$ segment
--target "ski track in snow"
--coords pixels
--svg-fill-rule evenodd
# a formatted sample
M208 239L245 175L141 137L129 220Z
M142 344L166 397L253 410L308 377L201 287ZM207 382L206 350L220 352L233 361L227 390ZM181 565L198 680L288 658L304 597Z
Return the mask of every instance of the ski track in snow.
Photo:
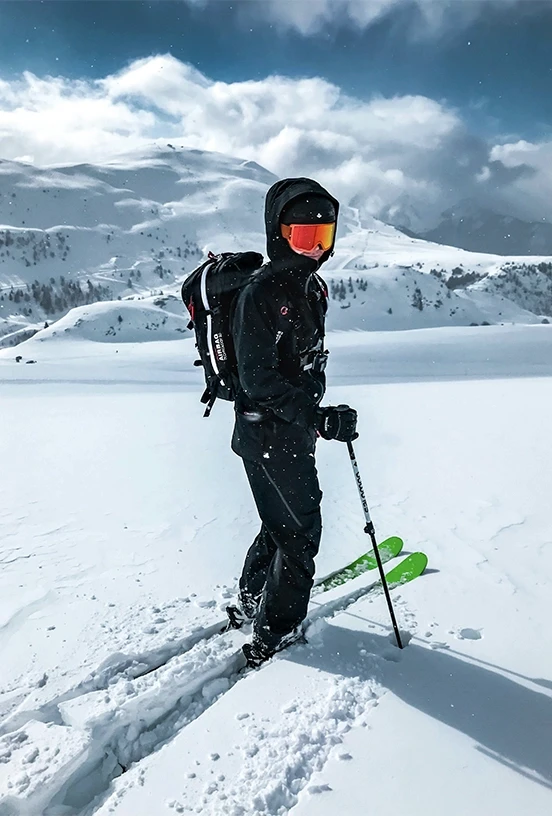
M5 727L7 731L0 739L0 763L6 771L8 761L22 770L14 776L0 773L0 790L5 800L0 799L0 812L33 813L46 812L50 806L55 810L56 800L91 799L127 766L140 760L210 705L208 683L215 678L224 689L230 686L228 678L240 667L236 655L240 640L234 632L214 640L191 645L193 637L179 647L189 649L182 655L171 657L172 648L166 650L165 663L158 665L162 656L158 651L122 661L115 654L112 662L62 698L43 705L40 711L22 713L9 719Z
M64 726L32 722L1 739L0 762L14 761L21 770L9 783L0 813L31 814L65 812L95 812L97 796L132 763L136 766L116 784L116 800L143 777L142 760L196 720L241 679L236 673L241 657L235 650L237 637L233 635L223 643L218 642L211 655L205 647L196 655L189 654L184 661L174 661L162 673L133 683L121 680L106 693L92 693L60 706ZM247 713L237 716L240 727L239 770L228 785L222 773L209 782L199 781L196 801L204 813L237 816L284 813L297 803L299 794L314 773L322 769L333 747L340 744L342 737L376 702L378 691L376 685L350 679L340 681L335 679L311 698L295 700L282 710L283 721L271 726L250 719ZM174 800L166 805L180 813L193 809ZM188 771L188 788L198 774ZM209 758L215 764L220 757L212 753ZM209 658L213 658L213 671L209 669Z
M6 719L0 739L0 813L31 814L55 814L57 808L70 808L70 812L95 811L96 801L116 777L135 765L140 776L140 762L202 715L216 700L243 678L242 632L220 633L219 621L178 642L142 655L127 656L114 654L96 672L73 689L33 710L20 710ZM290 704L284 714L301 713L287 718L283 727L264 728L256 725L246 728L243 757L234 790L215 796L222 780L208 785L201 803L205 813L219 813L224 801L223 813L238 815L247 813L239 803L246 787L249 791L252 813L281 813L292 807L312 774L322 768L332 747L341 741L340 736L374 703L377 685L349 679L341 682L336 679L330 690L310 701ZM308 636L313 648L320 647L327 620L340 614L362 599L382 596L373 586L375 579L364 576L326 593L327 603L318 600L312 603ZM402 607L399 595L398 606L403 624L413 625L413 617ZM384 659L399 660L397 647L390 645L381 655ZM21 769L15 776L2 774L1 766ZM269 664L259 671L270 670Z

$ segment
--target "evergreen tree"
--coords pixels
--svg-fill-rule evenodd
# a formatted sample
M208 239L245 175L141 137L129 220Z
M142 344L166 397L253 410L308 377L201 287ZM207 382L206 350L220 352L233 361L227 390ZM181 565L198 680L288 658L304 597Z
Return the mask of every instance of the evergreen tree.
M416 287L413 295L412 302L412 306L418 310L422 311L424 307L422 293L419 287Z

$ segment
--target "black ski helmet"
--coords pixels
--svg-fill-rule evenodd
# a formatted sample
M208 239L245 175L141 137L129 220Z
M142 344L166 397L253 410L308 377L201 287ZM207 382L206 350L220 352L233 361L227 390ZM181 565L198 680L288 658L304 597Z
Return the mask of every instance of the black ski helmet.
M286 205L280 217L280 224L301 224L332 223L336 221L336 209L331 199L323 195L315 193L300 196L294 199Z

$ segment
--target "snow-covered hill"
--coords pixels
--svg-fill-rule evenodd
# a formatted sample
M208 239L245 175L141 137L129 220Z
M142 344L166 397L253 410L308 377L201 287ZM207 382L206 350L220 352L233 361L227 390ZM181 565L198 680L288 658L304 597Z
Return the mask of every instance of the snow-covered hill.
M159 143L104 164L43 168L12 162L0 161L0 347L15 346L76 307L91 307L68 319L97 322L93 303L178 295L178 282L201 261L207 249L217 251L247 249L264 250L263 207L266 190L275 177L256 164L220 155ZM552 265L549 257L511 258L474 253L415 239L351 207L343 208L335 256L323 269L331 281L333 305L329 327L377 330L509 322L531 323L549 319L552 312ZM147 340L160 336L147 328L141 338Z
M39 334L36 341L44 341L65 334L69 334L80 339L95 340L101 342L142 342L147 336L149 331L156 340L178 339L191 334L187 326L189 320L182 313L182 304L173 297L165 297L157 296L150 299L100 303L71 310L67 315Z
M254 163L196 150L185 150L173 145L153 144L151 148L129 153L107 164L44 168L4 161L0 162L0 337L25 328L41 328L45 322L63 316L71 307L141 294L158 293L198 265L206 245L237 250L261 241L264 193L274 177Z
M160 295L133 300L110 301L93 304L72 309L68 314L56 322L32 335L40 343L65 335L102 342L144 342L150 339L161 340L176 339L192 334L187 327L189 320L183 313L182 302L173 295L164 296ZM0 347L14 346L31 338L25 337L26 329L6 336L0 342ZM25 343L25 347L17 348L16 356L30 347Z
M0 816L142 816L199 813L209 816L353 816L372 811L380 816L549 815L552 810L552 645L548 623L552 574L552 535L548 508L552 485L550 402L552 395L552 325L449 327L399 332L334 332L329 335L328 402L350 402L360 413L360 436L355 445L378 536L402 534L407 551L422 550L430 557L430 571L392 595L407 648L396 650L383 597L369 593L370 576L362 576L339 597L341 611L311 627L307 644L293 647L246 678L235 674L232 654L244 638L239 634L204 641L201 635L233 595L245 550L257 531L258 521L241 463L229 450L233 408L219 402L209 420L202 419L201 372L193 368L193 339L150 343L128 341L151 307L139 301L123 304L121 334L94 343L93 322L64 321L68 330L23 344L18 364L11 349L0 351L2 569L0 573ZM317 460L323 492L324 533L316 570L326 574L367 549L364 521L345 447L321 440ZM102 303L94 308L100 336L117 313Z
M513 322L528 323L547 321L552 313L552 264L548 258L513 258L505 261L504 257L478 254L413 238L375 220L359 219L356 225L349 220L346 233L338 242L334 256L324 267L324 276L328 279L334 308L330 314L330 326L335 329L358 328L369 330L417 328L436 326Z

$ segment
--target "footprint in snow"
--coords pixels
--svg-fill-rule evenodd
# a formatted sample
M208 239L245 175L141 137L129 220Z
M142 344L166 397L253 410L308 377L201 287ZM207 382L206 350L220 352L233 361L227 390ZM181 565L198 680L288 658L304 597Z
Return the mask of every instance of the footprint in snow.
M482 639L482 635L481 630L470 628L462 628L457 634L457 638L462 639L477 640Z

